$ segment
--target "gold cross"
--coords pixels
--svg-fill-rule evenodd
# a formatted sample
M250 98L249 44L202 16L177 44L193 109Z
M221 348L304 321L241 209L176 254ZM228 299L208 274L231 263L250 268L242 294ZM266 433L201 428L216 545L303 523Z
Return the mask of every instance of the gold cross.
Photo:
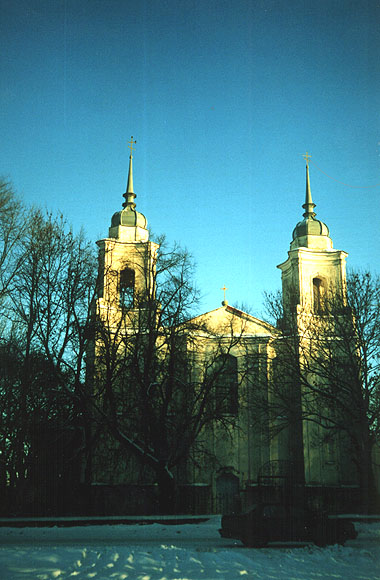
M306 162L307 168L309 165L309 160L311 159L311 155L308 154L308 152L305 152L307 153L302 155Z
M220 289L224 291L224 302L226 299L226 290L228 290L228 289L225 285Z
M133 140L133 136L131 136L131 140L128 143L129 148L130 146L130 155L132 158L132 153L134 149L133 146L133 144L136 144L136 139L134 142Z

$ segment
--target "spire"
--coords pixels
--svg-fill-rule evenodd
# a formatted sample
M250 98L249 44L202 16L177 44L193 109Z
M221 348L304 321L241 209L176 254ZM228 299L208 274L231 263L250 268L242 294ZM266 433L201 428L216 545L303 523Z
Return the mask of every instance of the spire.
M133 145L137 142L133 140L133 135L128 143L131 151L129 158L129 168L127 186L126 191L123 195L126 201L122 204L124 208L129 207L133 210L136 206L134 200L136 196L133 190L133 167L132 163L133 155L132 157Z
M113 214L111 221L111 226L109 229L109 237L117 239L121 241L130 242L145 242L149 241L149 233L147 229L147 221L146 217L135 209L136 207L134 200L136 196L134 192L133 183L133 165L132 161L133 157L132 153L135 142L132 137L128 144L131 151L129 158L129 169L126 191L123 195L124 199L123 209Z
M311 192L310 188L309 167L309 160L311 157L307 152L304 156L306 163L306 190L305 203L302 207L305 209L305 213L302 215L306 218L314 218L316 214L313 210L315 206L312 200Z
M291 250L303 247L321 250L328 250L332 249L332 241L329 235L329 230L326 224L315 218L316 215L314 211L315 205L312 200L310 187L309 168L309 163L310 155L307 153L303 156L306 161L306 193L305 202L302 207L306 210L303 214L304 219L297 224L293 231L293 239L290 246Z

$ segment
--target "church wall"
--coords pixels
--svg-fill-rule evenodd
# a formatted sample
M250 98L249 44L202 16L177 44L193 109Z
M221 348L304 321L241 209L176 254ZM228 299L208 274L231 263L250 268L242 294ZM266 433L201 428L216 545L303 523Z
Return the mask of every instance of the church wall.
M268 354L268 337L249 336L243 339L241 344L235 348L234 353L238 358L241 381L239 383L239 413L236 419L236 423L227 428L216 421L203 435L209 451L205 456L206 460L200 469L196 469L192 475L192 482L207 482L212 486L214 501L214 510L219 512L222 501L220 495L221 483L222 479L226 487L236 485L241 502L247 486L257 485L258 479L262 466L270 460L271 448L267 425L259 416L254 406L258 394L253 392L258 389L265 390L267 386L267 375L270 358ZM251 370L247 374L247 366Z
M264 489L269 497L281 498L278 481L305 485L310 490L356 485L356 480L345 437L341 435L326 440L322 427L310 421L300 419L305 392L295 377L286 377L286 371L280 365L286 338L282 337L279 330L224 303L222 307L193 319L195 329L198 323L209 327L184 339L184 348L189 357L189 375L188 388L196 390L202 382L207 364L217 354L226 353L237 360L238 410L216 417L203 428L199 435L191 456L173 469L183 497L182 510L225 512L237 509L260 497ZM296 336L302 336L295 352L296 362L302 366L309 325L318 324L318 301L322 295L316 294L333 290L345 301L345 253L333 249L327 226L315 220L310 192L307 188L304 220L297 225L287 261L281 264L285 314L293 319ZM142 228L118 225L110 228L110 238L98 242L100 253L100 293L97 305L97 317L115 338L137 329L143 313L142 303L135 303L128 308L120 302L120 273L126 268L134 270L134 296L148 294L154 296L154 279L155 257L159 245L148 241L148 231ZM94 462L94 482L125 487L131 499L138 488L145 491L147 501L141 503L141 509L154 509L156 493L154 472L140 464L138 460L120 449L117 443L104 436L100 442ZM264 412L265 402L274 408L281 384L295 395L293 413L286 416L280 411ZM100 364L101 341L94 342L94 374L103 372ZM310 234L319 227L320 235Z

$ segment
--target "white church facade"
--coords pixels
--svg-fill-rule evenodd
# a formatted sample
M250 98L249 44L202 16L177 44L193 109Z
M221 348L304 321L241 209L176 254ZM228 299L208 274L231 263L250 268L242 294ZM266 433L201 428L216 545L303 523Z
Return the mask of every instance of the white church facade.
M289 387L289 376L296 371L283 367L281 356L287 349L298 357L298 364L302 366L307 349L303 343L308 340L308 328L323 315L323 303L330 292L344 305L346 288L345 252L334 248L327 225L316 218L311 194L308 159L306 165L306 195L302 219L295 227L287 258L281 265L284 319L275 327L223 302L221 307L192 319L188 337L183 336L183 348L192 367L187 370L193 376L205 373L205 361L213 348L225 349L223 363L229 371L221 373L214 386L220 393L215 395L224 407L224 417L218 416L199 430L190 458L178 463L174 469L182 496L181 511L218 513L239 509L252 503L261 495L279 494L302 488L318 502L354 502L358 488L358 480L346 438L339 433L329 437L321 437L321 426L307 419L303 406L307 396L301 380L294 379L292 395L283 396L289 409L293 408L296 419L291 421L281 405L282 390ZM113 215L108 237L99 241L99 291L96 306L96 319L102 333L122 337L115 347L118 352L124 348L126 335L136 337L144 308L135 306L137 293L155 297L157 243L150 240L146 217L136 210L131 155L127 188L123 209ZM152 470L139 467L139 461L133 456L125 462L125 449L121 449L117 439L104 437L93 459L93 482L129 491L130 501L125 504L124 511L133 511L133 502L139 501L149 512L149 500L144 500L144 494L154 495L155 478ZM101 348L95 339L92 361L95 375L106 372L104 362L98 364ZM297 353L288 346L293 339L294 329L297 329ZM151 392L157 387L152 383Z

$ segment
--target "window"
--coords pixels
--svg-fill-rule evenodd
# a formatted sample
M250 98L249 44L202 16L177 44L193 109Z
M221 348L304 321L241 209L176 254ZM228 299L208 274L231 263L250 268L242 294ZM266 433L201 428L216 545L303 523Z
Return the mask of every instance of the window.
M223 355L217 358L214 368L215 374L215 396L216 414L220 416L225 415L237 415L238 411L238 388L237 365L237 358L231 355Z
M134 300L135 278L135 274L134 270L126 268L120 272L119 287L119 294L120 304L122 307L131 308L133 307Z
M323 280L319 278L313 278L313 307L314 313L318 314L322 313L324 309L323 304L324 300L325 288Z

